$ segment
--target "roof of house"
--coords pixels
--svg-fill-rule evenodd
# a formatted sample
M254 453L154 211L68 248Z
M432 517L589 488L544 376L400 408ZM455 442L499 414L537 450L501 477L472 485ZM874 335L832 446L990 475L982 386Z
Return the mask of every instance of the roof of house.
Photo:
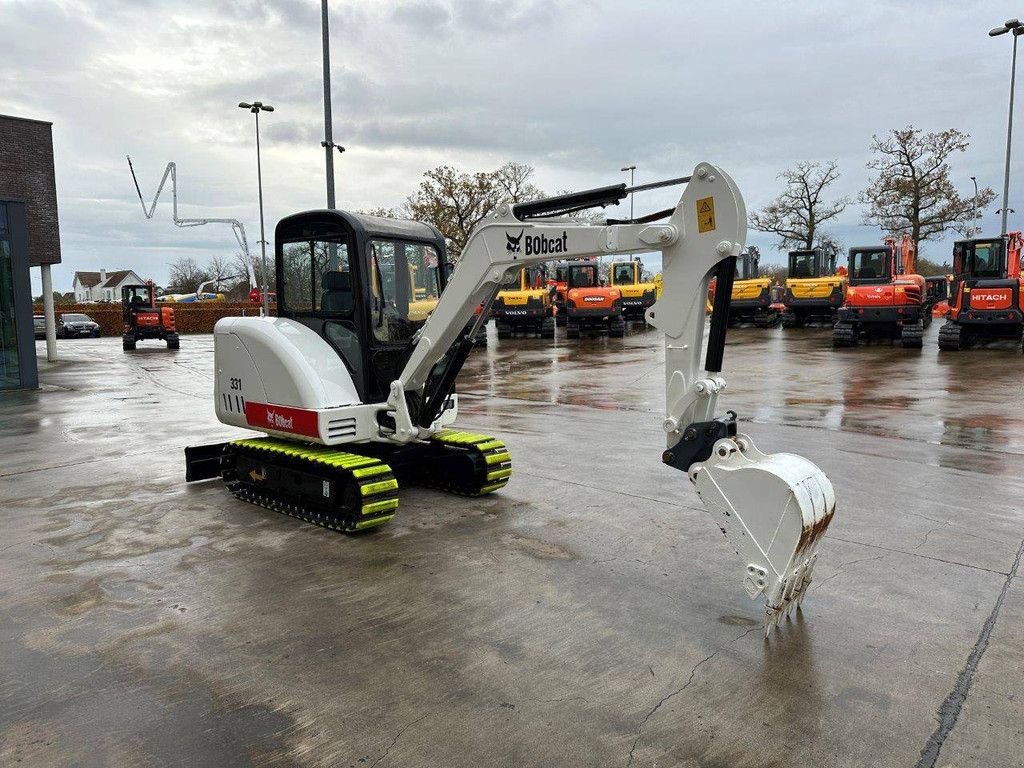
M109 288L117 287L128 275L132 274L132 270L119 270L108 274L107 279L98 287L111 287Z
M77 282L84 287L93 287L101 283L100 272L90 272L76 271L73 280Z

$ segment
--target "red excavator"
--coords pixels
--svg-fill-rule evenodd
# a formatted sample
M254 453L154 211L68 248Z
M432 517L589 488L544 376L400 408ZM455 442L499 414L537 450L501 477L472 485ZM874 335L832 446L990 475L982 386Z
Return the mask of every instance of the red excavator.
M122 339L124 351L135 350L137 340L158 339L165 341L168 349L179 349L179 337L176 331L173 307L166 305L158 306L155 300L155 287L151 280L144 285L128 285L122 287L122 311L124 326Z
M848 264L848 287L844 302L838 311L836 324L833 330L833 347L854 347L862 335L869 338L899 339L902 346L908 348L921 348L924 329L931 321L931 303L923 276L916 274L916 248L910 236L905 234L898 243L894 238L886 238L883 246L858 247L849 249Z
M981 339L1010 339L1019 344L1024 330L1024 291L1022 287L1021 266L1022 233L1017 231L1003 237L957 241L954 245L953 258L953 282L950 295L950 311L948 320L940 329L938 342L940 350L957 351Z

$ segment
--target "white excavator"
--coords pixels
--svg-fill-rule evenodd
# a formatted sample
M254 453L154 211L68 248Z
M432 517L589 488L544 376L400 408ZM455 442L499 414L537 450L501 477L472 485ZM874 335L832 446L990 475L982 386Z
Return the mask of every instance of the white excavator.
M409 319L410 275L446 262L442 235L430 225L330 210L307 211L280 220L275 235L279 317L221 319L215 326L215 396L217 417L225 424L252 429L262 436L186 449L187 481L221 478L236 497L329 528L353 533L389 522L397 511L399 484L424 485L465 495L485 495L506 486L512 471L510 452L499 439L451 428L457 417L456 376L473 347L474 337L501 285L521 268L542 262L661 251L663 267L663 295L645 312L648 322L665 333L666 395L664 464L685 472L742 561L742 584L751 597L764 599L765 636L806 597L819 542L835 511L835 495L829 479L810 460L788 453L764 454L737 427L736 413L715 417L717 399L726 386L721 369L736 260L746 243L746 205L732 179L717 167L701 162L691 176L628 188L623 184L498 208L473 231L455 271L433 269L442 296L429 318ZM585 224L568 217L576 211L619 203L630 193L677 184L687 185L676 207L634 219ZM718 281L705 355L705 302L711 277Z

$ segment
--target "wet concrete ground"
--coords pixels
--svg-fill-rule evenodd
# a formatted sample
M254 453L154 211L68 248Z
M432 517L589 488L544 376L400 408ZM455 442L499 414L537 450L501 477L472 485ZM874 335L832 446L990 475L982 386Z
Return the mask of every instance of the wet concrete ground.
M345 537L233 500L215 483L184 485L182 447L243 434L216 423L212 405L212 337L185 337L177 354L150 344L124 355L116 339L60 342L61 363L41 365L42 391L0 395L0 765L61 766L311 765L320 766L1021 766L1024 759L1024 586L1016 571L1024 545L1022 356L1004 347L938 356L933 326L920 353L882 346L832 352L827 331L733 330L726 360L727 398L761 449L802 452L824 468L835 484L841 505L822 549L805 612L765 643L758 608L740 589L741 567L683 475L660 465L661 341L653 330L615 339L496 342L473 356L462 378L462 427L502 436L514 452L515 475L503 492L479 501L410 488L394 524L369 536Z

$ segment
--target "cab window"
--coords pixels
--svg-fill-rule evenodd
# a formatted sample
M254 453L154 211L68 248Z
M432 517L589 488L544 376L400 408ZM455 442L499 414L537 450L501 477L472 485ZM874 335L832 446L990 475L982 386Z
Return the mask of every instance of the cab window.
M794 252L790 254L789 276L795 278L811 278L817 276L816 255L815 251L807 251L805 252Z
M423 306L423 302L436 301L440 294L438 253L432 245L380 238L372 238L368 245L371 292L371 325L375 340L385 343L407 343L425 322L433 306Z
M616 285L631 285L634 281L634 268L633 264L619 264L614 266L613 275L613 283Z
M591 265L573 267L570 272L568 284L570 288L578 288L593 287L598 285L598 278L597 267Z
M1002 242L990 242L988 243L975 243L970 272L977 277L1002 277Z
M348 244L342 240L304 240L282 243L282 270L283 284L279 291L279 301L283 310L301 313L309 312L350 315L353 310L354 285L350 268Z
M889 277L888 270L889 251L883 250L862 251L852 253L850 257L850 277L855 280L883 279Z

